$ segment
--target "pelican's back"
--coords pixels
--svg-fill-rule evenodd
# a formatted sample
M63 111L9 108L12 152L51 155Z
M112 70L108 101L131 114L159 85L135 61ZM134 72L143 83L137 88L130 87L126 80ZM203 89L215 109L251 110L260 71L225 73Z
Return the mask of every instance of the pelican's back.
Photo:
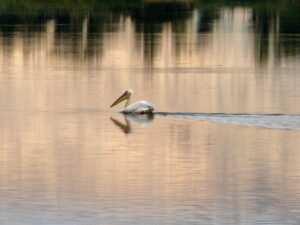
M136 102L126 107L126 108L121 112L126 114L133 113L152 113L154 110L154 105L146 101L142 100L143 101Z

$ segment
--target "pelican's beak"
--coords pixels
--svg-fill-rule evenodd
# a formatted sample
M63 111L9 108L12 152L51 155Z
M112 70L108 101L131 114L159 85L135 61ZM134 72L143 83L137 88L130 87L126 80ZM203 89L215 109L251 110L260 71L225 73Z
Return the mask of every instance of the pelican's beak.
M126 92L118 98L110 107L110 108L125 100L129 98L129 94Z

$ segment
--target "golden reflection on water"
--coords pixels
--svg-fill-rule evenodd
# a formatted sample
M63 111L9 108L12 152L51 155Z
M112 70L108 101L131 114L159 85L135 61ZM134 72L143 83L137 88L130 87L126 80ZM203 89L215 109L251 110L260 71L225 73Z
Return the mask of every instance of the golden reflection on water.
M237 222L235 216L239 214L241 221L249 222L250 217L256 214L261 202L269 206L263 213L275 213L282 210L290 211L288 216L297 219L297 204L300 200L299 173L299 133L291 131L262 129L176 119L156 118L151 125L142 127L135 125L132 135L125 135L116 126L112 126L107 115L85 112L53 113L39 113L26 116L25 121L12 122L13 117L1 126L1 170L0 175L2 204L9 204L11 198L35 209L32 201L38 201L39 197L49 202L62 211L67 199L71 199L76 202L94 202L98 207L90 210L100 213L108 208L121 207L126 203L127 213L133 213L141 207L149 207L149 213L157 213L156 207L158 203L160 212L172 217L170 210L184 217L194 213L200 213L211 219L222 219L225 212L228 216L228 221ZM285 219L284 215L279 214L276 218ZM184 209L188 210L187 214L183 213ZM275 222L269 218L270 223Z
M201 11L195 10L192 15L180 23L177 32L171 22L161 23L157 32L151 33L138 31L135 21L130 16L122 16L115 22L105 22L103 34L89 33L89 19L84 17L80 31L70 33L57 31L59 25L52 19L43 25L41 31L17 31L9 36L0 34L0 124L0 186L1 210L4 216L0 222L15 220L37 223L41 221L34 211L42 211L41 204L46 208L43 215L54 220L53 224L62 223L71 215L81 212L92 213L91 224L112 216L112 224L141 221L146 217L155 224L162 219L168 224L198 221L219 224L223 221L230 224L236 223L251 224L264 221L274 225L279 221L289 225L299 221L300 175L299 132L280 129L267 129L188 120L157 117L144 124L131 119L127 121L120 115L110 112L108 107L116 96L129 87L135 90L135 99L144 98L154 103L159 111L175 112L270 113L299 113L299 82L297 57L276 57L274 44L270 44L269 62L264 66L258 65L254 31L250 20L252 11L246 8L222 9L219 19L214 21L210 32L198 33Z
M34 77L32 84L45 89L38 82L47 78L52 81L63 80L73 79L75 84L79 81L89 82L95 86L83 91L92 92L97 96L91 105L95 105L98 99L104 109L110 104L111 97L130 87L136 91L137 99L146 98L159 106L159 111L255 113L292 113L299 112L298 93L299 80L297 75L298 65L296 58L280 55L280 59L273 53L277 51L271 41L279 34L270 32L269 62L262 67L256 64L257 58L256 34L253 30L252 24L250 19L252 11L246 8L222 9L219 20L214 21L212 32L202 33L197 32L201 17L201 11L196 11L183 22L182 28L175 32L171 22L162 23L158 32L153 34L136 31L136 24L130 17L123 16L115 23L111 22L104 25L104 30L114 26L114 32L104 32L100 37L96 34L88 34L89 19L84 19L79 34L56 32L55 26L63 26L52 20L48 21L41 32L15 32L9 39L4 36L0 37L1 47L0 55L2 66L1 79L15 79L13 85L18 85L16 79ZM70 98L77 97L77 93L70 93ZM95 53L91 55L87 54L92 48ZM69 81L61 84L70 85ZM71 92L76 90L70 87ZM66 87L62 87L64 92Z

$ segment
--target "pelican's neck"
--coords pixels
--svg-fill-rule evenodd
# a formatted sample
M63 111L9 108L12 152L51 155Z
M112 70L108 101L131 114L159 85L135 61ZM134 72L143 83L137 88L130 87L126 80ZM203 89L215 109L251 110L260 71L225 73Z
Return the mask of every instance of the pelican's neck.
M124 109L130 104L131 100L131 94L128 98L124 107Z

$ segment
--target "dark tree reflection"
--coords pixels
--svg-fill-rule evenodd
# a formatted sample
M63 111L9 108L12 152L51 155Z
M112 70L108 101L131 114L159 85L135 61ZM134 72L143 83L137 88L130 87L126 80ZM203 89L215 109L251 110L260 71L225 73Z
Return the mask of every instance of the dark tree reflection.
M195 17L197 21L193 21L196 25L196 31L198 34L198 44L206 45L207 37L204 41L201 39L204 33L211 33L216 22L220 21L220 13L225 9L233 10L237 7L251 9L252 15L250 23L253 27L255 58L260 66L264 64L268 61L271 47L276 59L279 60L283 56L295 56L299 55L300 49L299 39L294 36L300 33L300 5L297 1L285 6L277 5L271 7L269 3L258 5L260 6L242 3L229 4L215 3L211 8L208 4L196 5L191 0L186 3L148 3L133 7L118 9L93 10L84 12L76 13L76 11L40 12L37 13L15 12L4 13L0 14L0 35L6 44L16 31L29 38L32 33L36 34L45 32L45 24L51 20L55 21L55 48L54 53L58 54L62 53L67 56L78 58L100 57L103 53L103 33L115 33L122 28L118 24L126 18L130 18L134 27L134 33L136 36L136 48L142 48L145 66L150 67L153 65L154 57L157 50L157 34L162 33L165 24L169 24L172 33L173 51L178 56L182 50L182 46L186 41L182 34L188 34L188 21ZM69 52L65 51L69 48Z
M206 33L211 31L212 30L213 22L217 19L219 18L219 10L216 10L208 8L209 9L200 9L199 12L200 10L199 20L198 27L197 31L200 33Z
M291 6L290 8L283 10L272 9L258 10L253 10L253 24L255 36L256 57L262 63L268 59L268 53L271 46L274 50L274 54L278 57L275 57L279 59L281 54L289 56L294 56L299 54L299 42L296 38L292 38L294 34L300 34L300 23L299 25L300 18L299 14L296 13L294 8ZM284 40L280 37L284 34Z

